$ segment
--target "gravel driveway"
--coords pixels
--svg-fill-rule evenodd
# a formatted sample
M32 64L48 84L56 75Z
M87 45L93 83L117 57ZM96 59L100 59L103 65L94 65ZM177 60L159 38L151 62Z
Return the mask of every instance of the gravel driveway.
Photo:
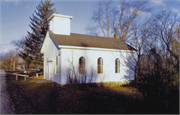
M6 77L6 72L2 69L0 69L0 87L1 91L0 96L1 94L0 98L1 96L0 101L0 114L16 114L12 111L14 110L13 104L12 106L9 96L9 95L6 88L6 79L5 75Z

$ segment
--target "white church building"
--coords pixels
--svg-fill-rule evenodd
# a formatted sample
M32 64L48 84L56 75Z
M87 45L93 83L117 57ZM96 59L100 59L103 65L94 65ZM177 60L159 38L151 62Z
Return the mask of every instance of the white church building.
M113 82L129 80L133 80L134 76L129 77L128 67L126 65L125 61L125 57L127 58L127 54L131 54L136 50L124 42L120 40L118 40L115 34L115 38L110 38L93 36L80 34L70 33L70 21L72 18L72 16L69 16L57 14L53 14L50 18L50 28L47 33L45 38L41 49L41 53L44 54L44 79L51 80L59 84L63 85L68 82L68 75L70 71L73 72L73 70L79 75L85 74L89 77L93 72L93 77L90 82ZM88 82L88 79L85 80Z

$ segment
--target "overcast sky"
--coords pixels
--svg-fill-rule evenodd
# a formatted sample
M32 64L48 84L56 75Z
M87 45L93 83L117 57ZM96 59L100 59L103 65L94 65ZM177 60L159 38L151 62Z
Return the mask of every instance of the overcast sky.
M37 6L40 2L40 0L32 0L34 1L26 0L0 0L0 54L6 53L7 52L16 48L11 44L11 41L21 39L22 37L27 35L27 31L31 31L29 26L30 22L30 21L29 17L36 12L34 12ZM52 3L55 3L54 7L57 10L58 14L73 16L73 19L71 19L71 33L87 34L86 33L85 29L87 26L92 16L94 10L98 1L92 0L77 0L79 1L73 0L51 0ZM178 5L180 2L179 0L149 0L149 6L153 8L154 12L157 12L161 10L161 9L165 9L169 10L173 12L177 12L179 11L179 7Z

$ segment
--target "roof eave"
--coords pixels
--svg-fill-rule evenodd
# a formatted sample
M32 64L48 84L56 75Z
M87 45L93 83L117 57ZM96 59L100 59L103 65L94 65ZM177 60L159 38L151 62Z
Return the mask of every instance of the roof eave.
M54 16L66 18L72 19L74 17L72 16L63 15L57 14L53 14L47 19L50 20L54 17Z

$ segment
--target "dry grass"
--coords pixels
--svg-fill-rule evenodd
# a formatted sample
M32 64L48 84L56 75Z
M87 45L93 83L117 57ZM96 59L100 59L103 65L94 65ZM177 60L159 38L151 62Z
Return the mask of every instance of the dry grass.
M35 80L41 79L40 80L44 79L44 76L40 76L36 77L37 76L32 76L28 78Z
M131 87L121 87L117 86L111 87L104 86L100 87L96 84L88 84L70 85L66 85L62 87L58 84L54 83L45 83L29 82L35 80L39 80L30 76L25 83L21 77L19 81L15 81L15 77L11 75L8 75L7 78L8 87L8 91L15 106L15 114L53 114L58 113L69 114L75 114L80 113L78 114L87 113L85 114L103 113L110 114L115 113L119 114L120 113L129 113L127 114L136 113L163 113L162 111L156 112L151 110L147 104L143 99L141 94L135 88Z
M130 87L116 86L112 87L104 87L107 89L115 91L119 93L121 93L125 95L139 95L139 97L142 97L142 95L136 88Z

